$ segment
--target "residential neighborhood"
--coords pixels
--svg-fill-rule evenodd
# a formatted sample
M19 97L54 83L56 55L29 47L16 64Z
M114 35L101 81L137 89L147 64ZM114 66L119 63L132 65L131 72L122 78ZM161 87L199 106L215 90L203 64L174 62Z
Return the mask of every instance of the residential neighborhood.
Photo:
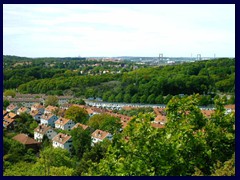
M64 112L68 109L73 106L85 109L88 115L88 119L95 115L105 113L113 117L119 118L122 125L118 132L122 132L123 130L131 120L131 117L121 114L115 113L110 109L99 107L99 104L96 104L96 107L92 106L85 105L71 104L66 101L67 97L59 97L59 102L63 102L65 103L59 106L60 107L49 105L45 108L43 102L37 102L29 107L24 107L22 102L19 108L15 101L11 102L11 103L3 112L3 127L14 131L14 127L17 126L16 119L22 113L27 113L31 115L34 120L38 123L38 127L34 129L34 141L30 141L27 143L33 142L33 147L36 141L41 143L45 135L48 139L48 140L52 142L52 147L59 147L65 149L70 150L72 146L72 142L71 137L66 134L61 133L57 133L57 129L58 130L70 131L80 126L84 130L88 130L91 132L92 146L97 143L101 142L105 139L111 140L115 136L110 133L103 130L97 129L92 128L85 124L80 123L76 123L71 119L62 117L57 115L58 110L62 110ZM153 111L155 114L155 119L151 122L151 126L155 128L164 128L164 124L167 122L167 118L165 108L161 106L162 107L154 107ZM214 109L204 109L204 108L200 110L206 118L210 118L212 113L214 113ZM226 113L235 112L235 105L225 105ZM123 106L123 108L129 110L137 107ZM28 97L35 97L40 96L39 94L32 94ZM26 97L26 95L19 95L18 93L18 97ZM21 137L25 137L26 136L21 135ZM45 97L43 94L41 97Z

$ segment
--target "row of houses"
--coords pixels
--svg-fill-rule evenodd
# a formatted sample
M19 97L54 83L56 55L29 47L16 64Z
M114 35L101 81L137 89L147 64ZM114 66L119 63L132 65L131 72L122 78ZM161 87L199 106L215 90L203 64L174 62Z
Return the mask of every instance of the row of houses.
M11 103L13 104L17 104L21 103L24 107L28 107L29 108L33 105L37 103L40 103L45 104L45 100L49 97L47 95L43 94L23 94L17 93L15 97L7 96L8 97L3 97L4 101L5 99L7 100ZM64 104L69 102L72 98L73 100L73 96L57 96L58 100L58 103L60 106Z
M26 107L22 107L18 108L15 104L10 104L3 112L3 123L5 126L6 122L10 122L12 124L3 127L14 130L14 126L16 126L16 119L20 114L25 112L30 114L35 120L39 122L38 127L34 129L34 139L32 139L23 134L18 135L14 138L23 144L30 145L25 143L30 141L32 146L39 146L43 139L44 135L52 142L52 147L58 147L69 150L72 148L72 137L68 135L61 133L56 133L56 129L68 130L69 131L77 127L81 127L85 130L90 130L92 133L91 137L92 139L92 147L96 143L100 142L107 138L107 139L111 140L113 135L108 132L97 129L97 130L93 131L93 129L86 125L78 123L76 124L70 119L59 117L52 112L58 107L49 106L45 108L40 104L38 103L31 106L31 109ZM92 110L90 107L78 105L74 106L79 106L86 109L90 117L94 115L94 114L98 114L104 110L93 108ZM68 109L71 106L67 106ZM38 117L35 116L37 113ZM8 119L11 118L11 121Z
M17 136L15 139L22 143L27 143L31 142L37 145L42 142L44 135L52 142L52 147L58 147L69 150L72 148L72 137L69 135L61 133L57 133L55 129L59 129L71 131L73 128L81 127L85 130L91 130L92 147L96 143L100 142L107 138L107 139L112 140L113 135L108 132L98 129L94 131L88 126L83 124L77 123L76 124L70 119L59 117L53 113L59 107L50 106L44 108L43 104L38 103L31 106L31 108L23 107L18 108L15 104L10 104L7 109L3 111L3 126L9 129L13 129L16 124L14 120L22 113L24 112L28 113L33 116L34 119L39 122L38 126L34 131L34 139L30 140L26 135ZM131 119L132 118L121 114L115 113L109 110L102 108L91 107L82 105L68 104L59 108L65 110L72 106L78 106L85 109L88 113L90 117L96 114L106 113L112 116L120 118L122 125L123 130ZM156 115L154 120L151 125L156 128L163 128L167 120L165 108L160 108L158 107L153 109ZM210 117L214 110L201 110L206 117ZM235 105L233 106L226 106L226 112L230 112L235 111Z

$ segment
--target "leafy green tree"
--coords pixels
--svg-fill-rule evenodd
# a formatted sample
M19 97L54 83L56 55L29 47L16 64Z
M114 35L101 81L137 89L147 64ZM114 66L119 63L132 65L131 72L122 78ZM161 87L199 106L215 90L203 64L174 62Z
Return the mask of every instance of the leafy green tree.
M15 164L13 164L9 167L5 169L4 170L3 175L6 176L34 176L38 174L34 174L33 170L32 169L32 168L34 164L22 161L19 162Z
M23 154L25 154L26 149L24 145L12 139L10 139L6 137L4 137L3 140L3 150L4 154L3 159L5 161L7 161L13 164L14 163L21 162L19 161L23 160Z
M155 95L154 94L150 94L152 95L148 96L147 101L149 104L154 104L155 102Z
M115 95L113 94L111 94L108 99L109 102L114 102L115 100Z
M73 143L73 154L77 156L78 159L81 159L84 153L85 152L89 151L91 147L91 136L90 131L84 129L80 127L78 128L73 129L70 133L72 137Z
M40 156L35 165L39 170L42 175L48 176L55 173L56 172L52 172L55 166L56 167L58 168L63 167L72 168L73 164L73 163L70 157L70 153L66 150L60 148L56 148L48 147L43 150L40 151Z
M49 105L54 106L58 106L58 100L57 96L48 96L46 100L45 101L45 107L47 107Z
M165 128L160 129L151 127L151 120L155 118L153 113L145 114L140 114L131 120L122 134L118 134L114 139L112 144L109 146L105 156L100 162L93 162L87 171L83 171L82 175L99 175L122 176L126 175L169 176L174 176L207 175L211 175L214 170L219 168L214 168L217 161L224 162L231 158L235 152L234 123L235 119L233 114L226 115L224 111L222 100L215 102L216 110L215 114L209 119L205 118L198 107L198 95L179 99L177 96L171 99L167 106L167 122ZM225 166L232 172L228 174L233 174L233 164ZM225 133L220 133L220 131L225 131Z
M3 102L3 105L4 111L7 107L8 106L10 105L10 101L5 99Z
M138 103L139 102L139 98L138 94L135 94L131 99L131 103Z
M164 104L166 104L170 101L173 96L169 94L164 98Z
M235 176L235 153L234 153L231 159L228 160L223 163L222 163L219 161L217 161L217 162L214 166L212 170L214 172L210 175L215 176Z
M10 90L6 90L5 89L4 94L5 97L10 96L14 98L16 95L16 91L12 89L8 89Z
M147 101L147 96L145 94L141 96L140 99L140 103L146 103Z
M124 94L124 102L129 103L131 102L131 95L129 94Z
M157 104L163 104L164 103L164 99L162 95L160 95L156 97L155 102Z
M15 126L15 131L17 132L29 134L33 137L33 131L38 125L37 123L30 114L26 113L21 113L17 119L16 117L16 122L17 126Z
M113 94L112 93L111 91L108 91L103 94L103 99L102 97L103 101L108 101L109 97Z
M227 103L230 104L235 104L235 95L232 95L228 101Z
M76 123L79 122L84 124L87 120L88 118L88 114L86 110L82 108L76 106L72 106L66 110L65 115L65 116L63 117L68 118L72 120Z
M107 131L113 134L114 132L119 131L119 130L122 126L120 119L107 114L97 114L93 116L89 119L89 120L87 124L91 127L95 129L99 129L102 130Z
M116 102L122 102L123 100L123 94L120 92L115 98Z
M86 151L83 156L76 168L76 175L80 175L79 176L83 175L83 174L88 172L88 170L92 165L93 167L93 163L99 163L101 159L103 159L105 156L108 148L110 144L110 141L103 141L102 143L98 143L93 146L90 151Z

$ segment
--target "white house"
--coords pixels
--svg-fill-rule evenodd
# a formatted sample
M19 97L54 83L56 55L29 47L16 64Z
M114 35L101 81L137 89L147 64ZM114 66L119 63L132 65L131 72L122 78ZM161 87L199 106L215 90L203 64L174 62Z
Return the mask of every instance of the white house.
M20 115L22 113L26 113L24 112L29 113L30 111L30 109L26 107L22 107L17 110L17 114Z
M70 119L68 119L60 117L55 123L55 128L56 128L64 130L71 130L71 128L76 124Z
M63 149L70 150L72 149L72 137L70 135L66 135L62 133L60 133L56 135L52 140L52 144L54 148L55 148L59 147Z
M40 122L40 121L42 114L43 113L41 113L37 110L31 110L29 114L34 118L32 119L34 119L39 122Z
M97 130L94 131L91 135L92 142L92 146L97 143L100 142L101 142L105 139L112 140L112 134L111 134L108 132L97 129Z
M45 135L46 135L49 140L53 140L51 139L57 135L57 134L50 126L40 125L38 127L34 129L34 139L39 142L42 142L44 134Z
M43 114L45 109L43 105L39 103L37 103L31 106L31 111L37 111L42 114Z
M40 124L47 125L48 126L55 127L55 121L59 118L55 115L50 113L47 113L43 114L40 118Z
M48 113L52 113L58 109L58 107L49 105L49 106L46 107L44 111L44 114Z

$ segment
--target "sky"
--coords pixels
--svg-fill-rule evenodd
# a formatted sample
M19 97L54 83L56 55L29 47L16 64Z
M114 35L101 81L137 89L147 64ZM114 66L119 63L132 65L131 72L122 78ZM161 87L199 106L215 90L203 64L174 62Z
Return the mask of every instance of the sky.
M229 4L141 4L56 4L3 4L3 54L30 57L91 57L104 56L108 57L127 56L157 57L161 53L165 57L196 57L198 53L203 57L222 57L235 57L235 4Z

